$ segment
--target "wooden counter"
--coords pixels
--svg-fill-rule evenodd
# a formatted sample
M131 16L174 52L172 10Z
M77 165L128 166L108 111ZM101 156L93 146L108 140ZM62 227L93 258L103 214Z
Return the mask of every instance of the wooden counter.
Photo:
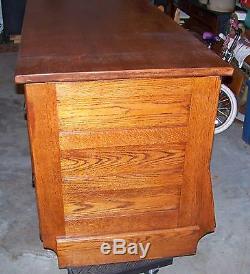
M70 1L28 0L15 79L17 84L24 84L27 107L29 133L35 177L41 236L45 248L53 249L58 255L60 267L67 267L140 260L139 255L102 255L100 245L104 242L110 242L114 239L124 239L129 243L133 242L152 243L146 259L181 256L195 253L198 241L205 234L214 230L215 225L210 173L209 169L220 81L220 75L232 75L232 68L222 61L197 40L145 0L74 0Z

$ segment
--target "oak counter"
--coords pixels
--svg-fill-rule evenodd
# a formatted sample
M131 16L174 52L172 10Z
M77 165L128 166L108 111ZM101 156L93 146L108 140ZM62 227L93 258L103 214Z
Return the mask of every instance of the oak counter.
M138 255L103 255L100 251L100 245L104 242L110 242L114 239L124 239L128 242L152 243L147 259L181 256L195 253L198 241L201 237L215 228L213 200L209 167L213 140L215 120L221 76L232 74L232 68L156 8L151 6L147 0L74 0L70 1L28 0L15 79L17 83L25 86L29 134L35 178L41 236L44 247L54 250L58 255L60 267L68 267L140 260Z

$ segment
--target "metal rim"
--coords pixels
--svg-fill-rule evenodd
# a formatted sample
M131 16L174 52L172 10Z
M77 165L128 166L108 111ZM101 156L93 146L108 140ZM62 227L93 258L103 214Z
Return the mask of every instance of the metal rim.
M232 103L229 96L222 90L221 90L219 98L219 102L218 107L216 120L215 125L216 128L218 128L220 127L227 122L230 117L232 109Z

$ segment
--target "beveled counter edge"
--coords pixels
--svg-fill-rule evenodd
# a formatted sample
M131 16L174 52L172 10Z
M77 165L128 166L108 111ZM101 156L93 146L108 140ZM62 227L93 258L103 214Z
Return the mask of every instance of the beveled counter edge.
M106 80L129 79L143 79L148 78L152 79L159 78L175 78L196 77L219 76L232 76L234 69L230 66L226 67L200 68L192 68L188 69L184 68L172 69L158 69L136 70L109 71L91 72L80 72L60 73L38 74L30 74L24 75L16 73L15 76L15 83L18 84L39 83L48 82L67 82L90 81Z

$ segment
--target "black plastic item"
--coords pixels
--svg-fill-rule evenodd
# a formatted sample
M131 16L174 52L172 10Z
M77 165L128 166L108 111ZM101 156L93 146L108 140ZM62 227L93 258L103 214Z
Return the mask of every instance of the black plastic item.
M26 0L1 0L3 18L4 32L5 36L7 37L11 35L17 35L21 34L23 20L26 2Z
M162 259L158 260L149 260L134 262L123 263L117 264L99 265L95 266L89 266L81 268L72 269L68 269L68 274L132 274L147 273L151 270L157 269L163 267L171 265L173 263L173 259ZM150 272L154 273L153 271ZM157 273L157 271L154 272Z

